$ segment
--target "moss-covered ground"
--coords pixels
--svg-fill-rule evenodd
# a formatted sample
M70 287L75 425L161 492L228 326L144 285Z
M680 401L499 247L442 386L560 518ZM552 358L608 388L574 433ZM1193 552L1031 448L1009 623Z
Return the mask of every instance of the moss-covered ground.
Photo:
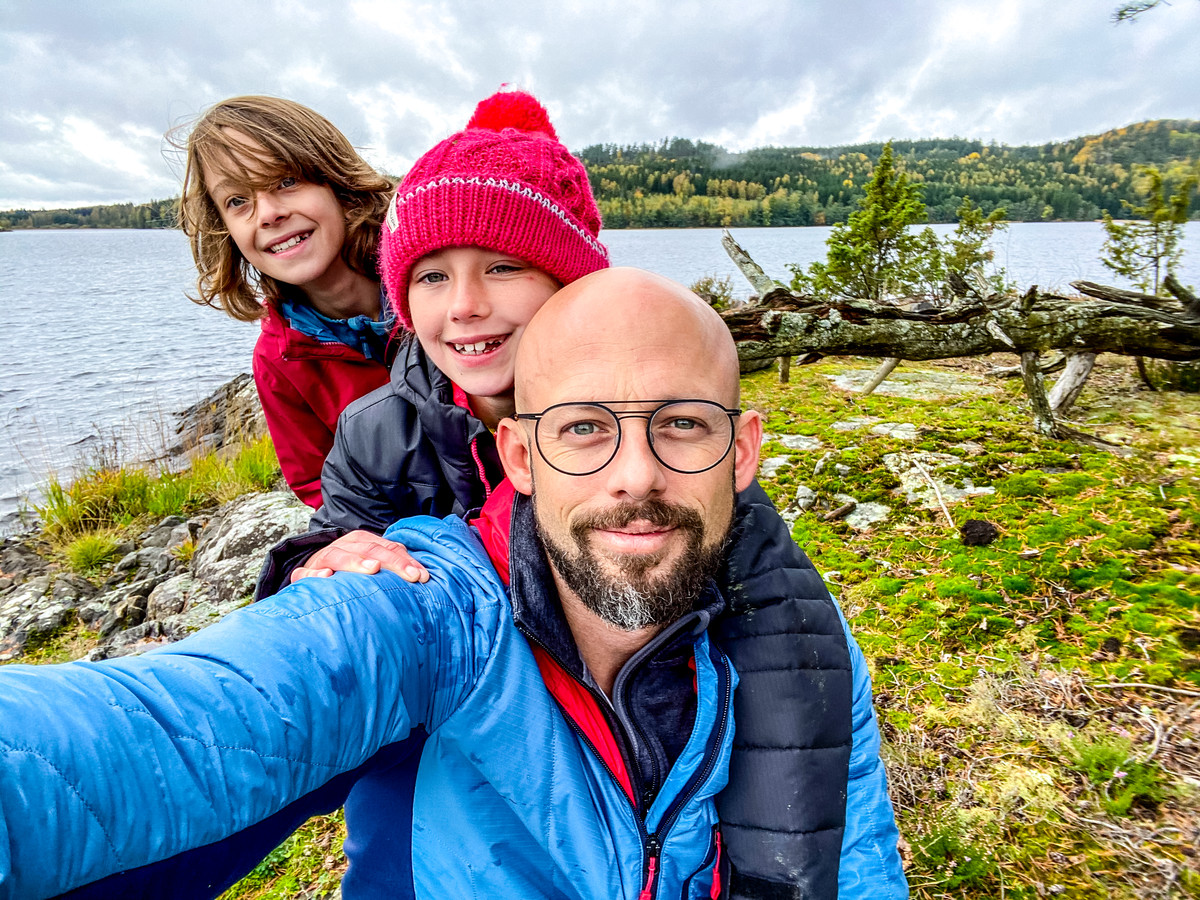
M839 597L870 665L911 886L915 897L1084 898L1200 896L1200 396L1142 391L1130 366L1104 360L1072 416L1078 427L1126 445L1127 456L1035 436L1017 378L994 395L940 403L885 396L856 397L833 388L827 376L875 362L836 360L794 370L789 385L768 371L745 378L743 403L764 412L768 433L818 436L823 447L797 453L770 441L763 453L791 461L763 484L782 509L802 484L816 492L818 502L796 518L794 533ZM896 496L897 480L882 464L883 456L915 449L951 454L963 460L956 474L996 490L949 506L953 528L941 508L914 508ZM827 513L843 505L837 493L890 505L888 519L861 533ZM855 416L917 425L916 441L833 427ZM957 528L968 519L987 520L1000 530L994 543L968 547ZM924 365L940 371L987 368L979 360Z

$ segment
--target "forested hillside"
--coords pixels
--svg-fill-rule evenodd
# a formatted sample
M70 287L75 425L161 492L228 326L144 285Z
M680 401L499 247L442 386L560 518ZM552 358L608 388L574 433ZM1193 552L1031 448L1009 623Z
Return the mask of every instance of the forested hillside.
M154 200L139 204L129 203L68 209L40 210L12 210L0 212L0 230L15 229L75 227L108 228L157 228L174 227L176 223L176 199Z
M883 144L875 143L828 148L761 148L734 155L717 146L677 138L654 145L595 145L582 150L607 228L640 227L832 224L844 221L859 199ZM963 196L970 196L986 213L1003 206L1009 219L1019 221L1096 219L1106 210L1119 219L1125 212L1121 200L1139 200L1138 165L1155 165L1164 170L1169 185L1200 165L1200 120L1158 120L1059 143L1022 147L955 139L892 142L899 166L922 188L930 222L953 222Z
M588 146L580 154L587 167L607 228L656 227L815 225L842 222L855 207L883 146L882 142L837 147L761 148L733 154L715 145L675 137L657 144ZM1144 189L1138 167L1152 164L1162 170L1169 188L1200 166L1200 120L1155 120L1058 143L1018 147L958 138L892 142L898 165L922 188L930 222L952 222L964 196L968 196L987 213L1001 206L1012 221L1093 220L1107 212L1118 219L1128 214L1121 201L1138 202ZM171 227L174 223L174 199L145 203L40 211L0 211L0 229L59 227Z

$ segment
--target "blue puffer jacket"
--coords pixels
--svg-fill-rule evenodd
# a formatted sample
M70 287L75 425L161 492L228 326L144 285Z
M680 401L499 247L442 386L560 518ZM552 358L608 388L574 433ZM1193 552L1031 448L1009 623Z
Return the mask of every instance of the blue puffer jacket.
M0 783L0 897L47 897L126 868L141 866L228 837L363 763L422 723L429 732L419 768L412 819L413 874L417 897L638 897L652 871L656 897L708 897L715 849L715 793L724 785L731 740L732 671L704 631L708 615L694 612L655 640L694 634L697 698L692 734L649 810L637 812L610 773L558 711L478 538L458 520L414 519L396 533L434 575L427 585L409 585L393 578L346 576L302 583L172 647L135 659L45 667L7 667L0 675L0 745L5 771ZM646 851L656 843L662 850L653 866Z
M693 612L629 662L631 669L662 658L659 648L690 642L697 662L690 724L669 774L640 812L559 710L514 619L531 623L541 614L516 580L510 604L475 536L457 520L417 520L399 525L393 533L417 553L435 577L427 585L409 585L389 576L346 576L302 583L169 648L133 660L0 669L0 898L53 896L84 884L80 896L211 896L230 882L220 867L241 854L245 871L258 860L246 851L266 824L282 835L296 825L296 807L336 806L357 777L393 766L412 732L427 733L414 790L398 791L412 808L396 810L396 851L411 855L411 884L392 884L392 893L421 896L638 897L653 866L656 897L708 897L717 851L713 795L724 784L732 730L727 704L735 681L721 652L703 634L709 611ZM855 712L847 829L840 875L843 897L906 897L862 655L851 640ZM396 863L359 854L354 865L395 871ZM204 863L182 870L174 863L197 852ZM565 660L571 651L550 642L547 648Z
M733 900L835 900L846 897L840 850L856 842L854 825L846 816L855 683L850 650L839 614L817 570L791 539L790 530L758 484L738 496L735 529L719 582L730 609L712 631L741 677L736 700L738 718L728 786L718 799L724 843L733 869ZM308 532L274 547L260 577L258 597L268 596L287 584L292 569L351 528L381 532L395 520L413 515L463 515L482 504L502 477L492 434L470 412L454 403L454 385L427 359L418 342L411 339L401 345L388 385L351 404L339 421L336 442L323 471L324 501ZM393 784L414 779L413 758L384 775L371 774L347 801L347 821L371 842L392 831ZM364 890L353 869L344 894L349 898L378 896L379 889ZM857 842L871 844L878 834L857 835ZM355 841L346 852L370 851Z

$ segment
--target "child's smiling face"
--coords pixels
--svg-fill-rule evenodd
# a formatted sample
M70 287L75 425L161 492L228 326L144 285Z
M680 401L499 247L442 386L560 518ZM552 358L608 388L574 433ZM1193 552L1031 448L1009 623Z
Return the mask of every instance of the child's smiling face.
M417 261L409 275L408 298L413 328L424 350L434 364L471 397L474 410L492 428L495 421L511 412L515 351L527 324L560 285L553 277L516 256L479 247L453 247L428 254Z
M208 193L238 249L247 262L261 273L283 283L294 285L310 297L335 292L351 271L340 254L346 238L345 213L331 187L284 174L272 181L267 188L248 188L241 173L205 165L202 172ZM238 141L245 149L233 152L242 168L255 173L269 164L264 151L243 135Z

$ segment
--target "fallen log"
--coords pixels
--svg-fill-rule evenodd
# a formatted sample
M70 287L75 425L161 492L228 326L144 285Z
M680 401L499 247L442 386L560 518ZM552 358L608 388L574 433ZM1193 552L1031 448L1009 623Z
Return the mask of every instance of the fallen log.
M1162 297L1081 281L1071 283L1084 296L1070 297L1038 291L1035 285L1019 297L968 293L939 308L910 309L892 304L852 298L821 299L793 292L770 280L727 231L721 239L727 251L761 295L757 304L732 308L721 313L736 342L743 373L777 358L803 354L877 357L894 362L977 356L1000 352L1017 353L1038 432L1053 437L1113 446L1062 425L1054 416L1075 401L1098 352L1181 361L1200 360L1200 301L1176 282L1167 286L1175 296ZM1058 349L1069 355L1068 377L1048 398L1038 361L1039 353Z
M750 361L815 352L824 355L845 355L922 360L984 355L997 352L1038 353L1053 350L1104 352L1182 361L1200 359L1200 318L1157 297L1155 306L1141 301L1146 295L1073 298L1032 290L1024 296L964 299L938 310L916 312L862 299L815 300L778 287L763 296L759 304L727 311L722 314L736 341L740 359Z
M861 299L820 300L793 292L771 280L726 231L722 238L725 248L761 295L757 304L728 309L721 314L738 344L739 359L752 362L810 353L921 360L1012 352L1018 354L1051 350L1105 352L1183 361L1200 359L1200 315L1177 300L1080 281L1071 283L1084 297L1067 297L1030 288L1023 296L964 296L941 308L917 310Z

